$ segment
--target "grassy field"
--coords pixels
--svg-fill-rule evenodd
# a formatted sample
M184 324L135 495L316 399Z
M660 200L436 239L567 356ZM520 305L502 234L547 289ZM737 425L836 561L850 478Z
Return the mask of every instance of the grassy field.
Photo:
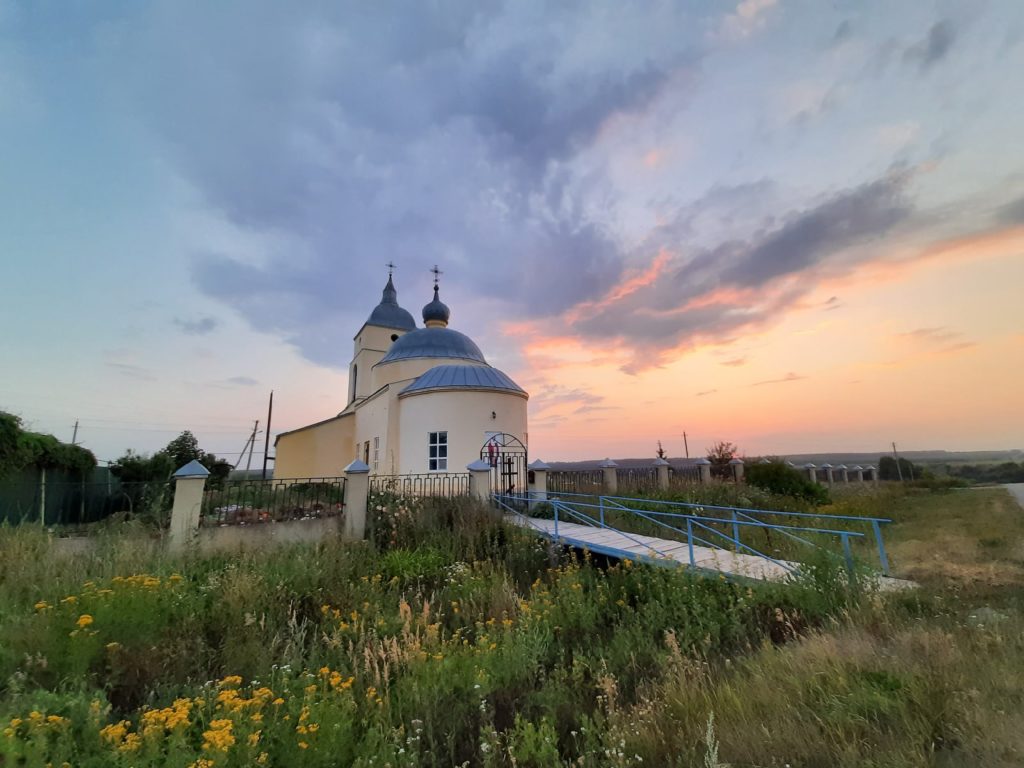
M145 532L107 533L96 556L55 558L42 531L0 529L0 765L217 767L258 765L363 766L1015 766L1024 763L1024 623L1020 588L1024 565L1024 515L1001 489L934 493L887 488L878 494L839 495L830 511L893 517L888 537L894 570L922 584L912 592L883 595L847 584L841 564L821 560L794 584L742 584L625 562L616 566L548 551L537 541L498 523L481 509L457 502L420 506L396 499L378 506L374 543L350 546L336 541L231 557L177 558L151 552Z

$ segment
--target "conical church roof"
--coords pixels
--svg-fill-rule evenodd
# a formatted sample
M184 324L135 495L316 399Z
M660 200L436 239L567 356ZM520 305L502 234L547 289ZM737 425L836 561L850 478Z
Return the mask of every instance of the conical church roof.
M416 330L416 324L412 315L398 304L397 293L391 276L389 275L388 281L383 291L381 301L374 309L366 322L366 324L407 331Z

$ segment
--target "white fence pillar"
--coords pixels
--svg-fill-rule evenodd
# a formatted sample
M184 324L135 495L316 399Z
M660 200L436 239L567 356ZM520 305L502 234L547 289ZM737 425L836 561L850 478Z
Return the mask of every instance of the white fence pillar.
M803 466L803 468L812 482L817 482L817 475L816 466L812 463L808 463Z
M490 488L490 478L491 466L489 462L482 459L478 459L467 466L467 470L470 474L469 485L470 497L485 503L490 500L491 489Z
M528 465L528 470L529 476L533 478L532 482L528 482L528 489L532 500L543 501L547 500L547 473L550 468L548 464L540 460L536 460Z
M170 522L169 545L172 550L181 551L187 548L192 542L199 528L203 496L206 480L210 473L199 461L193 460L176 471L172 477L175 483L175 493Z
M654 464L657 469L657 482L659 490L666 491L669 489L669 470L670 464L664 459L659 457L655 460Z
M841 464L838 468L840 475L840 480L845 484L849 484L849 473L848 469L845 464Z
M855 481L859 483L863 483L864 479L863 474L863 468L858 465L851 470L855 476Z
M366 536L366 530L369 484L369 465L357 459L342 470L346 479L345 490L345 506L344 523L342 537L348 540L363 540Z
M739 483L743 481L744 473L744 461L737 457L730 460L729 464L732 472L733 478L736 483Z
M874 465L869 465L866 469L869 475L871 482L877 487L879 480L879 474L877 469Z
M617 481L617 464L609 458L608 458L599 466L603 471L603 493L606 495L614 495L618 492Z
M834 479L833 468L831 464L827 463L822 465L822 469L826 470L825 471L827 484L830 488L833 487Z
M701 458L695 462L699 469L699 479L702 484L707 484L711 482L711 461L705 458Z

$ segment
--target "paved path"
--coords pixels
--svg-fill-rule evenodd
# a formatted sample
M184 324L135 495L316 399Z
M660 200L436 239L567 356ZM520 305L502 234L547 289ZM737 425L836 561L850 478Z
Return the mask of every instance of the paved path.
M684 566L690 566L690 555L687 543L609 529L559 521L557 540L564 544L621 559L626 558L651 562L672 562ZM773 561L756 555L740 554L727 550L709 547L693 546L693 564L696 568L730 575L763 580L782 581L800 565L790 561ZM506 520L518 526L533 530L554 540L554 521L529 517L517 514L506 514ZM878 587L884 591L912 588L915 584L906 580L878 576Z
M630 557L639 560L668 560L684 565L691 565L687 543L615 530L559 521L557 537L562 543L619 558ZM727 550L707 547L693 546L694 565L698 568L763 580L783 580L798 564L782 561L777 563L755 555L738 554ZM508 519L517 525L534 529L553 539L555 521L509 514Z
M1014 483L1012 484L1005 484L1004 486L1015 498L1020 506L1024 509L1024 483Z

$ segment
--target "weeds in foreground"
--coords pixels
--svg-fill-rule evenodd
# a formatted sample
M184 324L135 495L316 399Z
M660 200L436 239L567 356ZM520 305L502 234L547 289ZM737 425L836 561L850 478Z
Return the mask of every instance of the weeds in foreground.
M742 584L626 562L610 567L566 554L552 567L545 547L469 505L427 503L410 506L383 499L372 545L324 544L242 555L175 559L145 545L148 540L110 537L100 558L70 557L54 568L45 536L35 531L0 531L0 763L15 765L231 767L255 765L708 766L1016 765L1021 757L1024 627L1015 609L968 619L959 605L939 594L910 594L886 598L849 582L842 567L825 559L793 584Z

